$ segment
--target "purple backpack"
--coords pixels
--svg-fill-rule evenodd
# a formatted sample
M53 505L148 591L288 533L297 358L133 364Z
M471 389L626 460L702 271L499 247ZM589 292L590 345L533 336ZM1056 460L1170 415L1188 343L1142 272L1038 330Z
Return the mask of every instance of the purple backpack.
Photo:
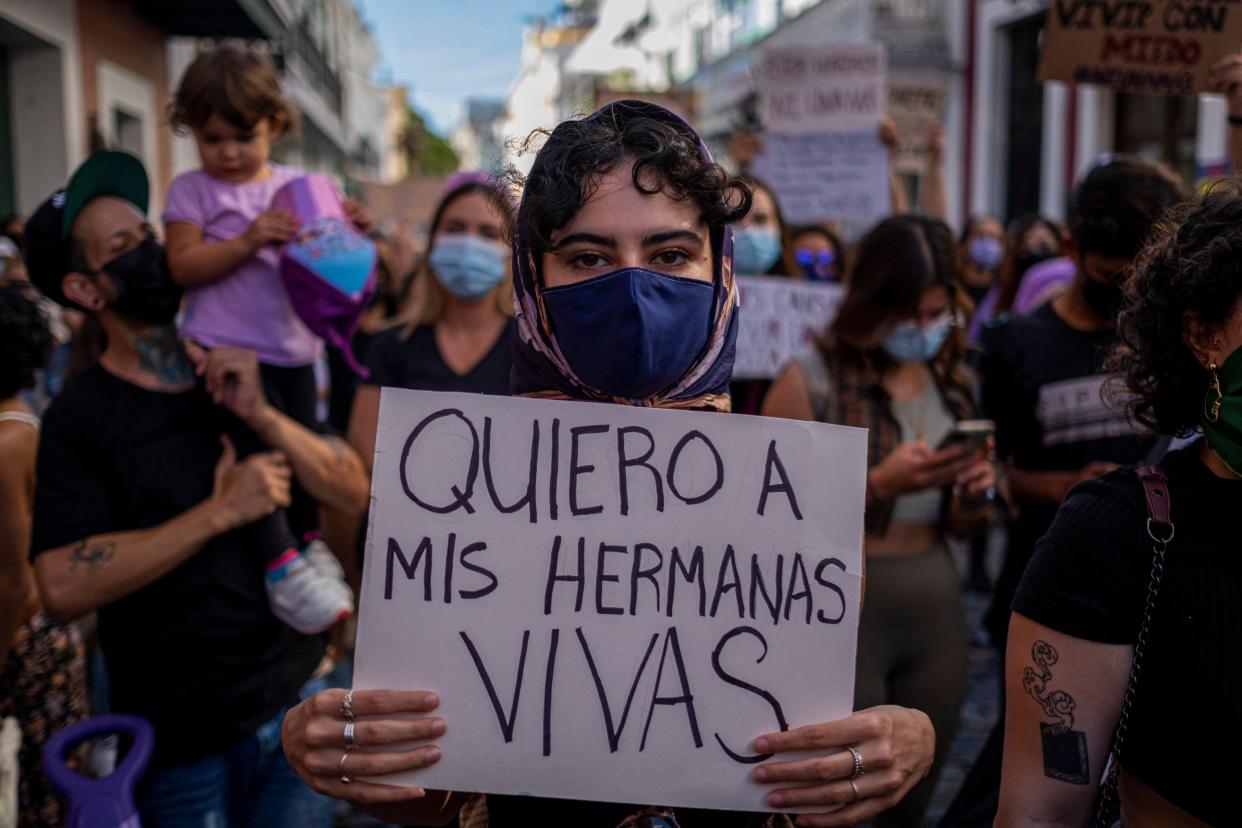
M299 228L296 236L282 248L279 270L284 285L295 311L313 333L340 350L346 361L355 372L365 378L369 372L353 357L351 342L361 317L375 291L377 254L374 244L355 229L346 217L341 196L332 180L323 174L307 174L284 185L273 197L272 207L286 210L296 217Z

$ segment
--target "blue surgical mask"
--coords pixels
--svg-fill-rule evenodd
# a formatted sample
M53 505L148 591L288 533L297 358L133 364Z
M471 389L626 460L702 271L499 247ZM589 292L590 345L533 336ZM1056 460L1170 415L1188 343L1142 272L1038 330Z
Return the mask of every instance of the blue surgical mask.
M436 237L428 259L430 265L442 286L452 294L462 299L477 299L489 293L504 278L506 262L509 256L509 248L497 242L466 234L442 234Z
M969 256L972 263L981 270L990 271L995 270L1001 264L1004 253L1003 245L999 239L989 236L973 238L969 245Z
M741 274L765 274L779 259L781 252L781 241L777 232L769 228L754 226L735 227L733 239L733 252L734 272Z
M582 382L608 395L641 400L675 384L692 366L707 343L711 332L715 292L713 284L639 268L626 268L573 284L543 289L542 296L555 339L569 367Z
M952 326L952 315L947 312L925 327L912 320L904 322L895 327L882 342L882 346L892 359L901 363L928 362L936 356L944 345Z

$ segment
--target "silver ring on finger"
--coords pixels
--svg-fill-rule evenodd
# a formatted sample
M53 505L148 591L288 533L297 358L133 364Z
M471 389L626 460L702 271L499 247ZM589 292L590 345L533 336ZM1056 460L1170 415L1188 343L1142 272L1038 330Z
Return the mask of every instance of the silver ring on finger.
M350 755L349 750L343 753L339 763L339 767L340 781L344 784L350 784L352 780L350 776L346 772L345 767L346 761Z
M340 709L340 716L347 720L351 720L355 718L355 714L352 707L352 703L353 689L350 689L346 694Z
M847 745L846 748L852 755L854 765L853 772L850 778L851 781L861 778L865 772L863 760L859 751L853 745Z
M345 723L343 736L344 746L347 752L352 751L360 746L355 737L355 722L351 720Z
M861 798L861 796L856 783L854 779L850 779L846 781L848 781L852 790L854 797L853 802L858 802Z

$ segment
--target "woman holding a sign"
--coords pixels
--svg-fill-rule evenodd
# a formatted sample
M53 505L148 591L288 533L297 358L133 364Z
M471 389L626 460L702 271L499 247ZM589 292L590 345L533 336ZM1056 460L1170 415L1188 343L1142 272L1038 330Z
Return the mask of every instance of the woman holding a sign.
M963 300L959 294L956 250L949 228L936 218L901 216L884 220L861 240L856 250L848 292L818 354L790 365L774 384L763 409L765 415L867 427L870 440L865 553L868 568L865 601L860 623L856 706L889 703L918 706L929 713L938 733L937 760L948 751L965 691L966 636L955 570L945 542L948 534L967 534L980 525L994 482L989 433L968 427L973 413L969 384L964 376ZM896 808L876 820L878 825L920 825L934 785L934 774Z
M552 132L534 161L517 219L514 244L516 324L512 392L523 396L702 411L728 411L737 309L729 225L744 215L752 202L749 189L713 163L697 135L679 118L655 105L626 101L607 106L586 119L564 122ZM293 767L316 791L362 804L379 817L408 824L447 824L457 815L465 796L376 784L357 778L425 768L440 760L437 738L455 725L434 716L440 699L428 692L331 690L305 701L288 714L283 731L284 749ZM896 804L929 770L935 737L927 716L915 710L883 705L843 719L755 736L753 781L770 788L766 799L772 810L800 807L799 826L851 825ZM548 824L611 828L616 825L753 826L789 824L784 816L666 808L489 794L486 806L494 828Z

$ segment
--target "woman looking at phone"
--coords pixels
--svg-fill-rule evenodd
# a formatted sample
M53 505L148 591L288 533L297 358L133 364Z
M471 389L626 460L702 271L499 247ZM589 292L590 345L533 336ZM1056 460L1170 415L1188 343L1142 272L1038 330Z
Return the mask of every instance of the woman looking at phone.
M863 238L855 251L847 294L816 355L790 365L774 383L763 408L764 415L865 427L870 430L865 553L867 576L859 636L855 707L889 704L916 706L930 715L938 736L932 773L893 809L875 818L876 826L921 826L940 763L955 733L965 686L966 635L955 572L945 541L950 533L966 533L983 519L995 478L989 457L990 441L948 439L974 412L964 368L963 314L953 237L945 223L928 217L902 216L886 219Z

